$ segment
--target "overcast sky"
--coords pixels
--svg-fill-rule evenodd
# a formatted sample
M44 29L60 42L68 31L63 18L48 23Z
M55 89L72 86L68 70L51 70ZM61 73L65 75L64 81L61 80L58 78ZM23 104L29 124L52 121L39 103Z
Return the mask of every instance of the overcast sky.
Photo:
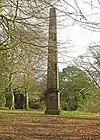
M65 26L59 30L58 28L58 40L63 43L66 42L66 44L61 45L59 51L59 61L62 62L66 61L66 64L64 64L60 65L60 70L68 65L67 59L68 61L72 60L69 58L68 60L67 56L74 57L76 57L80 55L85 53L86 51L87 46L100 41L100 32L91 31L85 28L84 28L80 26L82 25L77 22L74 23L73 26L67 26L70 25L74 22L68 17L67 17L60 23ZM79 7L81 7L81 9L84 15L86 16L87 20L87 21L94 22L100 22L100 3L99 5L98 0L90 1L92 0L87 0L81 1L83 0L77 0L78 4L79 2ZM71 12L74 10L72 9L67 7L67 11ZM67 1L74 6L74 2L71 2L75 0ZM66 6L63 2L63 10L65 9L66 11ZM92 6L88 5L90 4L94 6ZM74 46L70 48L69 46ZM97 31L99 31L98 29ZM59 21L59 18L58 19ZM62 49L63 48L65 49Z

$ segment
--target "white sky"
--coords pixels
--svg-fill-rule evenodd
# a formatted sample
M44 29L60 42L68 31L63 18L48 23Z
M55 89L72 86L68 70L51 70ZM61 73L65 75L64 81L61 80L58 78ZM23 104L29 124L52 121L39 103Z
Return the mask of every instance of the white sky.
M92 43L99 42L100 40L100 32L96 32L90 31L81 27L77 25L74 26L69 28L67 28L63 29L60 36L60 40L65 41L68 39L68 40L72 40L70 41L72 45L73 43L73 47L67 52L73 56L73 57L76 56L77 56L86 52L86 50L87 46L91 44ZM67 43L65 44L66 46L67 48Z
M65 42L69 40L70 40L70 42L69 44L67 43L60 46L59 53L60 51L59 57L59 61L62 62L66 61L66 64L60 64L60 69L61 69L67 66L71 59L69 57L69 61L67 56L74 57L76 57L80 55L85 53L86 51L87 46L94 43L100 42L100 32L94 32L86 29L82 27L77 23L74 24L74 26L67 26L68 25L72 23L74 21L69 20L69 18L68 18L61 23L62 25L63 23L66 27L63 28L59 30L58 28L58 41ZM100 5L99 5L97 0L93 0L92 3L95 7L93 7L85 3L81 0L76 0L79 1L80 6L84 15L86 15L88 21L93 22L100 22ZM83 0L86 2L91 2L91 0ZM74 46L72 47L69 50L69 46ZM66 6L65 5L64 9L65 7L65 11L66 10ZM72 0L71 0L71 2L74 1ZM74 3L70 3L73 4L75 4ZM71 10L70 8L69 11ZM98 8L95 8L96 7ZM62 49L63 48L65 49Z

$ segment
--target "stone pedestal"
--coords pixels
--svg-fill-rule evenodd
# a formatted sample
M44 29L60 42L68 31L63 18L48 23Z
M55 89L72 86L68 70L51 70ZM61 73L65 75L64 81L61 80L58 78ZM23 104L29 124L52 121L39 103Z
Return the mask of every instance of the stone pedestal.
M46 108L45 113L48 114L59 114L60 110L60 104L59 93L58 72L58 64L57 66L58 61L57 48L57 34L56 19L56 12L55 8L51 8L50 10L49 25L49 31L48 46L48 62L47 77L47 90L45 94L46 100Z
M46 103L46 107L45 114L58 115L60 112L60 105L59 92L58 93L54 92L47 94Z

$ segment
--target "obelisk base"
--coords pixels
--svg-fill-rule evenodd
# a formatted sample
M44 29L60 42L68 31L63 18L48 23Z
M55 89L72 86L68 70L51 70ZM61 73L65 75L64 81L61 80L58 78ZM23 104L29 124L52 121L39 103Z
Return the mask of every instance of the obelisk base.
M55 115L59 115L60 111L60 104L59 100L60 102L59 97L59 93L56 93L52 92L54 93L50 93L47 95L46 102L46 107L45 114Z

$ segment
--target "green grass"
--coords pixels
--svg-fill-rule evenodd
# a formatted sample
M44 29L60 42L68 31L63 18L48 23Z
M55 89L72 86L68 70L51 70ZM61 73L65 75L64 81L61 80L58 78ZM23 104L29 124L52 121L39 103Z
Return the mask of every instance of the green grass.
M6 109L2 110L4 109L0 110L0 119L4 117L4 118L7 117L7 114L20 114L18 115L23 114L29 114L33 113L31 114L42 116L42 115L45 116L54 116L58 117L71 118L77 118L81 119L79 118L90 119L100 119L100 113L88 113L77 111L61 111L59 115L46 115L44 114L44 110L40 110L26 109L11 110L4 110Z
M16 117L27 115L28 116L32 115L33 116L42 116L44 113L44 111L40 110L35 110L29 109L25 110L27 109L21 109L23 110L20 109L18 110L0 110L0 120L5 119L7 119L11 118L9 119L14 118L18 118Z
M61 111L60 113L60 117L64 117L77 118L85 118L83 119L87 118L88 119L89 118L90 119L94 118L92 119L99 118L100 120L100 113L90 113L77 111Z
M1 109L3 110L0 109L0 113L13 113L14 114L19 113L17 114L21 113L21 114L25 113L29 113L40 114L44 114L44 111L42 110L28 109L24 109L10 110L5 110Z

